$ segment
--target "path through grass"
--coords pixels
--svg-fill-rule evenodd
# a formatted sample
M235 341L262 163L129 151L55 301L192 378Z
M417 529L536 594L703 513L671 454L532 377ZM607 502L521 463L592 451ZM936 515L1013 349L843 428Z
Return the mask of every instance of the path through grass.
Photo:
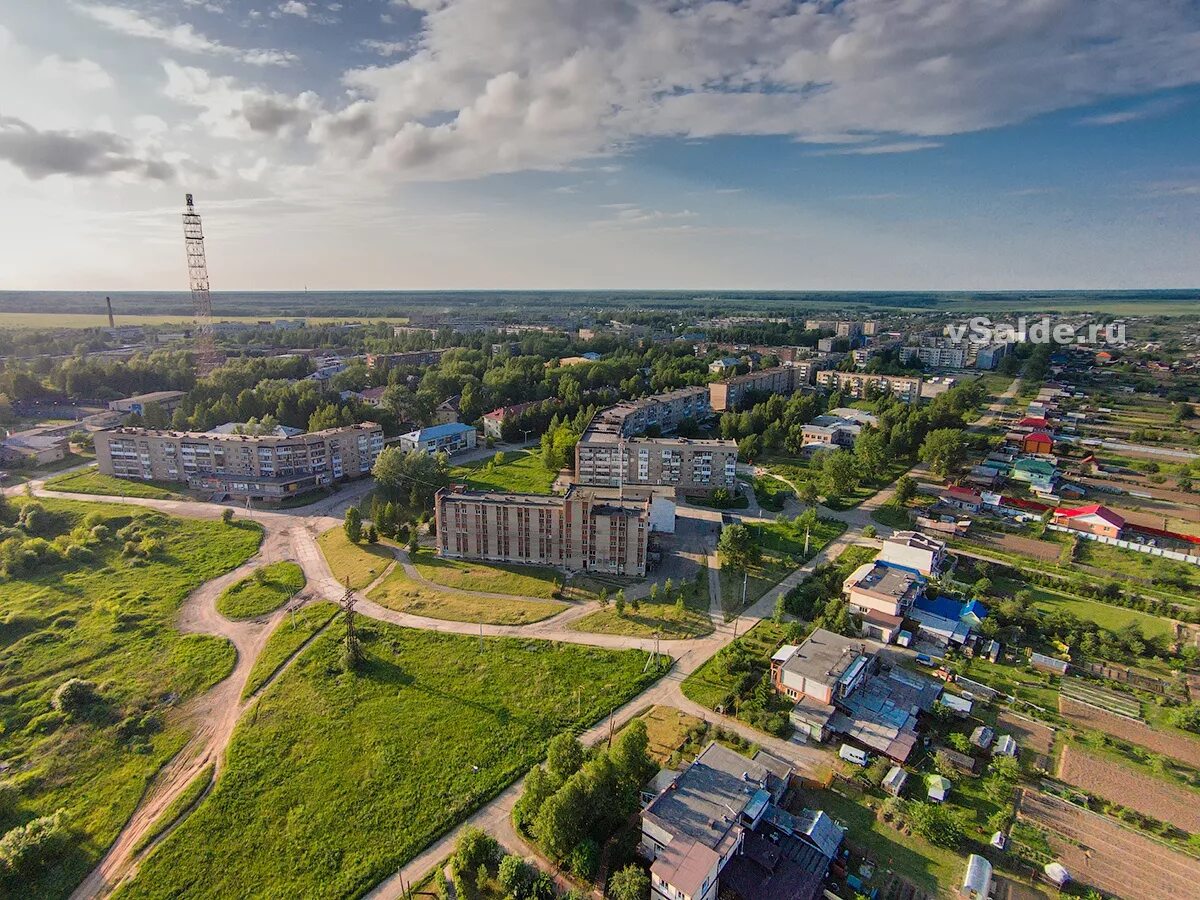
M142 865L135 880L119 893L122 900L187 897L200 900L249 895L316 898L359 896L520 776L544 753L545 742L555 733L595 722L648 686L662 671L644 672L646 653L512 639L485 639L483 653L476 638L363 623L366 661L357 676L341 672L341 623L320 636L260 699L257 715L240 723L228 752L228 765L212 793Z

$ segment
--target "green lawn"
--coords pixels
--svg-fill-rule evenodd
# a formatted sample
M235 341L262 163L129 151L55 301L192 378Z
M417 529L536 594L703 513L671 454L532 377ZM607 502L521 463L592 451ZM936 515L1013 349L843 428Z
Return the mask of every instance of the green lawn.
M554 600L485 597L438 590L411 579L399 564L368 594L371 600L390 609L414 615L447 620L506 625L528 624L553 616L567 608L567 604Z
M470 489L523 493L546 494L552 493L552 486L558 474L546 469L540 458L523 450L504 452L501 465L494 465L491 458L477 462L451 468L449 473L450 481L465 483Z
M768 475L753 478L753 489L761 507L767 510L774 511L782 510L786 500L795 494L791 488L785 483L774 477Z
M763 550L760 563L749 566L744 579L741 569L723 568L721 574L722 606L728 618L743 609L743 581L745 588L745 607L752 605L768 591L845 531L845 523L829 520L818 520L809 533L809 549L805 554L805 528L796 526L793 521L777 522L747 523L755 535L756 542Z
M463 590L507 594L548 599L553 598L557 587L563 579L563 574L550 567L527 566L441 558L428 548L419 551L413 563L423 577L442 585Z
M1170 620L1161 617L1122 607L1065 595L1033 585L1019 584L1013 583L1016 590L1026 590L1034 595L1034 607L1045 611L1064 610L1071 613L1081 620L1094 622L1102 628L1116 632L1131 624L1136 624L1144 635L1173 638L1174 627Z
M649 637L657 633L662 639L686 639L710 634L713 630L709 609L708 568L698 569L698 576L675 586L672 598L667 600L660 583L659 594L655 602L646 597L639 601L639 609L635 614L627 604L624 615L618 615L611 603L606 607L589 614L570 624L573 629L587 632ZM682 589L684 603L683 610L679 609L675 601Z
M63 847L46 867L24 878L22 897L66 898L117 835L155 772L186 742L187 730L171 713L179 704L230 674L237 654L229 641L206 635L181 635L175 628L176 615L186 596L199 585L244 563L258 548L262 530L254 523L187 520L129 506L45 499L38 534L78 547L76 562L45 558L25 574L15 574L0 582L0 745L18 796L14 809L0 808L0 833L62 808L69 831ZM59 686L74 676L94 683L101 700L78 718L69 719L51 709L51 697ZM147 559L122 553L126 540L139 544L162 542Z
M164 482L131 480L101 474L93 467L65 473L46 479L45 486L48 490L85 494L155 499L181 499L185 496L177 491L178 486Z
M1076 562L1105 569L1117 575L1125 574L1152 580L1158 586L1194 596L1200 593L1200 566L1194 565L1108 545L1094 541L1082 540L1076 555Z
M243 692L243 698L250 696L269 680L282 665L300 648L331 621L340 609L339 605L330 601L323 601L305 607L281 621L256 659Z
M306 582L303 570L298 564L288 561L282 561L258 569L251 575L231 586L218 598L217 609L224 616L231 619L254 618L274 611L304 587Z
M356 590L364 588L377 578L394 559L391 547L383 542L372 544L367 543L351 544L341 526L336 526L318 536L317 542L335 578L344 585L349 579L349 586Z
M682 691L688 698L712 710L722 704L733 691L741 677L741 672L731 673L726 671L722 660L727 650L722 650L685 679L682 685ZM784 641L786 633L785 628L771 620L763 620L739 638L735 643L743 648L764 668L768 667L770 657Z
M913 527L908 515L907 509L892 503L887 503L872 511L871 518L878 523L896 529L908 529Z
M528 640L485 638L482 654L477 638L399 628L375 623L362 627L366 660L356 677L340 670L342 626L338 623L315 641L260 699L256 714L240 723L228 751L227 766L210 796L141 866L136 878L119 893L120 898L337 897L360 896L527 771L543 755L546 741L561 730L586 726L636 695L664 673L665 665L644 673L646 654Z

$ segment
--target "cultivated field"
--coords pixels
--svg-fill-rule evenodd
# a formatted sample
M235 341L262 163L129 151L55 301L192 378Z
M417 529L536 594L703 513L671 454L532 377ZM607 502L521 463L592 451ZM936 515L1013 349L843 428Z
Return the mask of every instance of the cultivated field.
M1052 796L1022 789L1018 807L1018 817L1044 829L1056 857L1076 880L1118 897L1146 900L1172 900L1195 895L1195 887L1200 881L1200 860L1179 853L1153 840L1104 817L1089 812Z
M1152 729L1145 725L1095 708L1061 696L1058 709L1072 723L1085 728L1094 729L1182 761L1194 767L1200 767L1200 740L1192 739L1180 734Z
M1072 745L1063 748L1059 769L1059 777L1064 781L1108 801L1119 804L1156 819L1171 823L1190 833L1200 833L1200 794L1141 773L1107 759L1089 754Z
M1033 762L1040 763L1045 769L1053 745L1054 731L1048 726L1014 714L1006 710L997 715L997 732L1010 734L1017 742L1023 753L1030 754L1037 758Z

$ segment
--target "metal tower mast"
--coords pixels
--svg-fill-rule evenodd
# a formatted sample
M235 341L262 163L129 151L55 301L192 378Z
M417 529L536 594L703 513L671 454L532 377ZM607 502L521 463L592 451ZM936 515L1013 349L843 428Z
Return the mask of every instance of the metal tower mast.
M193 301L195 325L194 342L195 367L199 376L207 375L220 364L220 357L215 347L212 329L212 312L201 218L194 208L192 193L186 195L186 206L183 215L183 222L189 281Z

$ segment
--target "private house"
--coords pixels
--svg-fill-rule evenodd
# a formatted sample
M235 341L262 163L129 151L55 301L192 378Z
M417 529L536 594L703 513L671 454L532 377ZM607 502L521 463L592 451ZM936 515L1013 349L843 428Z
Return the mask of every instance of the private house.
M434 420L435 424L446 424L459 422L461 399L461 394L456 394L441 402L436 408L434 412Z
M907 616L918 623L921 635L938 646L944 648L952 644L961 646L966 643L972 631L988 613L987 608L974 599L965 603L950 596L943 595L935 598L923 596L914 603Z
M1051 454L1053 446L1053 438L1049 432L1042 430L1038 430L1030 432L1023 437L1021 444L1022 452L1028 454Z
M400 435L400 446L401 450L415 451L422 453L446 453L452 456L465 450L474 450L479 436L471 425L464 425L458 422L446 422L445 424L422 428Z
M807 810L795 817L778 806L794 769L788 762L761 751L751 760L715 742L708 745L691 765L674 776L642 811L639 854L651 862L651 897L655 900L715 900L719 892L748 900L775 898L811 900L819 896L827 869L842 842L843 832L823 811Z
M735 371L743 363L741 359L734 357L722 357L709 364L708 369L709 373L714 374L724 374L729 371Z
M894 641L905 615L924 591L924 578L913 570L877 561L861 565L843 582L843 590L852 611L862 618L862 635L886 643Z
M506 420L514 420L529 410L539 406L542 401L531 401L498 408L484 414L481 418L485 436L498 440L502 438L503 426Z
M1118 539L1125 525L1125 520L1119 515L1100 504L1093 504L1081 507L1065 509L1059 508L1054 510L1052 524L1075 532Z
M1018 482L1027 483L1034 487L1045 490L1051 490L1058 474L1055 464L1047 460L1039 458L1020 458L1014 463L1009 475L1011 479Z
M982 505L982 497L979 491L969 487L952 485L939 494L939 501L948 506L970 512L978 512Z
M926 577L936 577L940 572L946 557L946 544L916 531L896 531L885 541L876 561L893 566L910 569Z

